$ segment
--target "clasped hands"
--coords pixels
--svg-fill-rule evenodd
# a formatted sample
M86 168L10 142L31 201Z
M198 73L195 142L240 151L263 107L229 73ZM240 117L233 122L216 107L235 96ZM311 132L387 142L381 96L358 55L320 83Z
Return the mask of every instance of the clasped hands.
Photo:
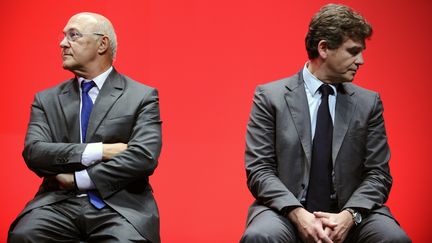
M111 160L109 159L115 158L114 157L127 149L127 144L121 143L115 143L111 144L103 144L102 161ZM63 173L55 175L55 179L56 179L58 183L60 188L64 190L71 190L75 188L75 184L74 173Z
M311 213L301 207L297 207L289 212L288 217L297 227L300 238L305 242L317 242L322 243L343 242L346 238L350 229L354 224L351 213L345 210L335 214L336 213L317 212Z

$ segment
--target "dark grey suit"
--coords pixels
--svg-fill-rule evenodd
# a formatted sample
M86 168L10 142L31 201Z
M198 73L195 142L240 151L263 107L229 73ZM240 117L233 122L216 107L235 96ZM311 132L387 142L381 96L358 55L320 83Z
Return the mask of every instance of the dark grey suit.
M149 177L154 171L157 166L161 147L161 123L157 90L136 82L113 69L106 80L95 102L90 118L86 136L89 143L95 142L112 143L122 142L128 144L128 149L110 160L99 163L87 168L87 172L107 205L121 215L134 226L137 231L152 242L159 242L159 218L157 206L152 193L152 189L149 183ZM58 184L52 176L61 173L72 173L86 168L81 164L81 157L86 145L80 142L80 124L79 120L80 100L78 83L76 79L71 79L52 88L36 94L32 107L23 156L29 168L44 179L34 200L30 201L11 226L12 230L21 217L33 209L67 199L75 196L75 192L67 191L59 189Z
M283 210L288 207L302 206L300 201L307 187L311 162L312 140L309 109L301 72L291 77L257 87L249 122L247 127L246 148L245 158L248 187L256 200L249 209L247 224L251 223L257 215L269 210L272 215L282 215ZM337 204L338 210L349 207L361 209L365 216L376 213L393 218L389 210L384 204L388 197L392 183L388 162L390 158L390 154L384 125L382 104L378 94L359 87L351 83L344 83L339 85L335 111L332 156L334 168L333 184L337 194ZM289 221L282 217L282 225L292 225Z

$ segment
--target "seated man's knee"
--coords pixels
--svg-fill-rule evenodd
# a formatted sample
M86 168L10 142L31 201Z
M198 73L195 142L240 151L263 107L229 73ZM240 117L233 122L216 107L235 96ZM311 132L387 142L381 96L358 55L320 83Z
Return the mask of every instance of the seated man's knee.
M363 242L368 242L401 243L408 243L412 242L411 240L404 231L394 219L388 216L379 214L371 214L365 221L366 224L361 228L359 240Z
M401 229L402 230L396 231L394 232L386 236L386 237L383 242L394 243L409 243L413 242L411 240L405 232Z
M252 228L247 228L240 241L242 243L267 243L274 242L269 234L261 231L256 230Z
M293 243L297 242L296 236L291 234L287 231L279 228L270 226L266 228L253 227L253 225L246 229L240 241L242 243L274 243L278 242L283 243Z

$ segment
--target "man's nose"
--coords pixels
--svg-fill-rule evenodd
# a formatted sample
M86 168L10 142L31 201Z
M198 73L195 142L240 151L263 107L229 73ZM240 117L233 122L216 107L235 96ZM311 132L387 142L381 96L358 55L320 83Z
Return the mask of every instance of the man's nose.
M355 64L356 63L357 65L361 65L364 64L363 54L361 53L359 53L356 58Z
M59 42L61 48L65 48L70 46L70 44L65 35L62 40L61 38L60 44Z

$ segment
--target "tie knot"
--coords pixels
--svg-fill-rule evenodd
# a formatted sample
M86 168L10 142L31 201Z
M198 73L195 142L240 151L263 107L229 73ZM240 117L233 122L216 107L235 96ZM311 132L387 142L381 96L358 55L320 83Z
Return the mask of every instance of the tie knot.
M324 84L320 86L319 89L322 95L322 97L328 97L329 95L333 95L334 93L333 89L331 89L333 88L329 86L331 85Z
M95 87L96 83L95 85L94 81L86 82L83 81L81 84L82 92L84 93L88 93L91 88Z

